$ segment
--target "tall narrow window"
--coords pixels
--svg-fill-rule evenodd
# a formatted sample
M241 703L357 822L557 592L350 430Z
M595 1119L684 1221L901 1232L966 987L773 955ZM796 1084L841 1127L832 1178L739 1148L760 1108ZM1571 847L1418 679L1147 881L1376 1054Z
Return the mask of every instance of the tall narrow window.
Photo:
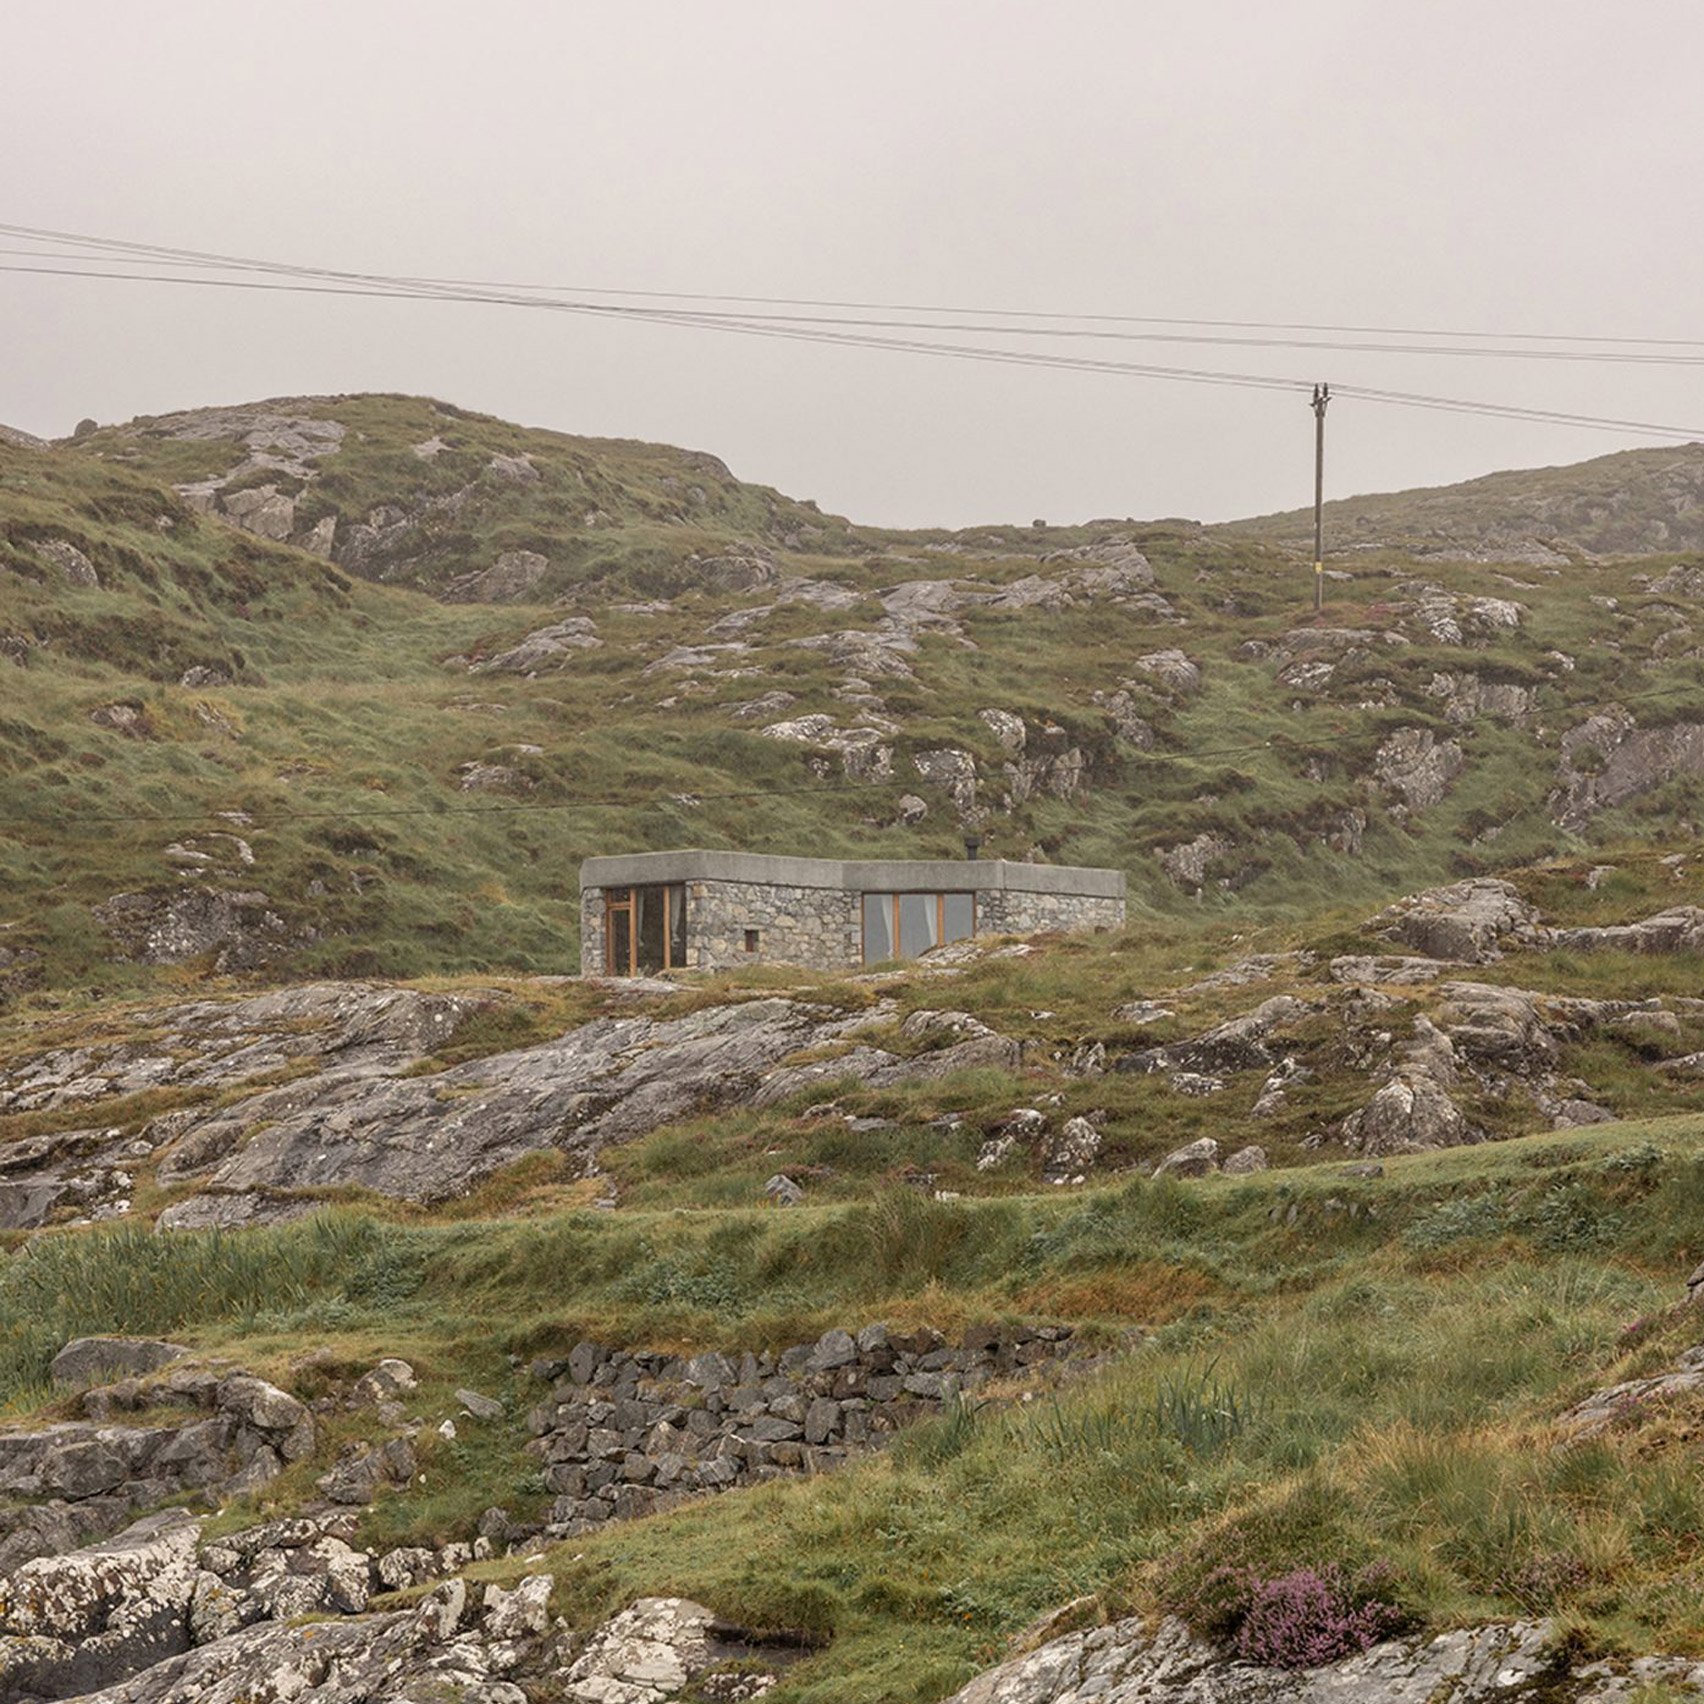
M635 927L637 943L637 968L647 974L667 968L667 951L666 906L664 890L653 885L635 889Z
M975 907L974 896L969 893L950 893L942 895L942 925L941 938L944 943L972 937L975 932Z
M607 974L623 976L633 974L633 898L632 889L610 889L606 896L605 965Z
M686 897L684 884L672 884L665 889L668 914L668 965L672 968L686 967L688 960L686 921Z
M939 943L939 898L936 894L908 893L899 895L899 924L898 955L906 958L918 956Z
M684 884L658 884L607 890L605 904L605 966L608 974L622 976L653 973L686 966L688 954Z
M863 958L866 963L878 963L895 957L894 910L895 896L888 894L866 894L863 898Z

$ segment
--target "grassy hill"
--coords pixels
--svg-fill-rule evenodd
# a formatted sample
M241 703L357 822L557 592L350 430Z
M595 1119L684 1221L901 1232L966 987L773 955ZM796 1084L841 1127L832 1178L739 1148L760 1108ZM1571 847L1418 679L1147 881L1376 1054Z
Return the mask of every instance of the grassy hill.
M1565 1411L1606 1384L1667 1372L1701 1334L1681 1281L1704 1252L1698 953L1588 933L1699 902L1704 736L1699 561L1680 552L1578 568L1517 547L1542 484L1562 503L1570 470L1480 483L1468 536L1518 539L1492 564L1365 551L1317 618L1284 532L1130 523L897 534L821 516L689 452L536 433L416 398L284 400L131 424L55 446L0 442L0 1140L9 1206L50 1173L55 1204L0 1238L0 1407L13 1427L83 1414L44 1382L54 1350L82 1332L160 1334L273 1379L314 1407L314 1453L206 1515L211 1537L313 1508L319 1475L408 1433L412 1468L348 1517L362 1547L467 1541L495 1505L527 1538L472 1576L554 1575L553 1610L581 1631L636 1596L685 1593L792 1653L775 1704L930 1703L1053 1626L1166 1610L1223 1635L1242 1593L1300 1570L1359 1583L1402 1626L1554 1616L1560 1662L1657 1650L1703 1654L1696 1398L1635 1404L1596 1437L1567 1430ZM658 1351L770 1351L878 1321L955 1338L990 1320L1071 1328L1076 1376L1005 1379L830 1476L779 1478L556 1541L532 1410L577 1339ZM576 865L588 853L669 846L953 857L970 825L994 855L1116 865L1131 874L1130 927L858 978L762 966L666 992L538 977L578 965ZM819 1075L638 1126L575 1169L560 1134L429 1203L340 1181L275 1186L298 1220L235 1232L153 1229L290 1116L277 1091L347 1122L375 1083L453 1109L485 1092L457 1070L601 1026L662 1049L672 1023L794 1001L827 1039L772 1062ZM1416 962L1371 914L1398 892L1491 871L1557 935L1517 931L1476 965ZM236 992L324 973L414 980L350 993L350 1010L443 1002L445 1028L316 1030L339 992L223 1027ZM1353 1142L1350 1121L1378 1089L1447 1084L1464 1145L1428 1154ZM1202 1136L1264 1145L1271 1171L1152 1176L1169 1149ZM1000 1062L878 1076L870 1058L927 1067L969 1014L1011 1046ZM396 1354L420 1375L397 1415L357 1400L356 1380ZM1084 1123L1098 1148L1052 1183L1040 1147ZM1588 510L1598 472L1621 490L1643 452L1574 470ZM800 1206L759 1206L776 1171L802 1181Z
M1328 548L1334 556L1381 549L1403 551L1427 560L1524 561L1539 564L1604 557L1621 557L1704 549L1704 445L1685 444L1619 452L1561 467L1499 472L1449 486L1337 499L1325 505ZM1220 529L1232 535L1266 540L1311 552L1313 519L1311 508L1238 521Z
M1453 874L1520 864L1570 845L1698 821L1697 571L1675 556L1574 573L1380 561L1336 582L1317 621L1290 556L1254 539L1175 524L903 534L864 530L733 480L704 456L527 431L417 399L371 397L259 405L109 429L55 449L0 448L0 631L11 688L0 740L6 969L12 985L130 987L161 973L127 960L95 913L120 893L167 910L185 894L249 894L267 922L259 946L180 953L171 977L263 962L290 972L560 971L577 964L575 868L588 853L686 844L863 855L956 855L968 813L993 855L1126 868L1136 916L1304 916L1320 891L1364 903ZM299 540L268 539L207 510L206 480L256 457L239 490L299 486L288 515L262 506L238 517ZM922 774L917 756L965 752L979 774L975 804ZM1022 720L1020 751L981 715L991 709ZM515 574L477 581L514 552L531 553ZM514 648L542 631L540 656Z

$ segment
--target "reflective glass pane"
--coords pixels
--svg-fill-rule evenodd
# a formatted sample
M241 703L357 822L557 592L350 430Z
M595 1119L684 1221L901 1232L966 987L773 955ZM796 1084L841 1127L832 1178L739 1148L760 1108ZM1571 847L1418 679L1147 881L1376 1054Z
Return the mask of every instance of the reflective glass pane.
M607 914L606 969L612 975L626 975L630 973L632 940L631 933L631 912L625 906L619 909L612 908Z
M890 894L865 894L863 898L863 957L867 963L882 962L895 956L892 929L894 895Z
M900 899L899 940L898 952L900 957L915 957L939 943L938 924L938 894L901 894Z
M683 885L674 885L667 888L669 951L668 962L671 967L684 967L687 963L686 918L685 889Z
M663 888L655 886L635 888L637 968L642 973L653 973L664 969L666 914Z
M971 893L949 893L943 896L944 924L943 939L949 942L971 937L974 932L974 899Z

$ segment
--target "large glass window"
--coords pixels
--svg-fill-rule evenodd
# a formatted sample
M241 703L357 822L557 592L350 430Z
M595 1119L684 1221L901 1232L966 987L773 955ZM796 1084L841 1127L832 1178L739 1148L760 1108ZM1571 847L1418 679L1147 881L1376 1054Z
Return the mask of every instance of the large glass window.
M605 970L612 975L650 974L687 965L685 888L683 884L658 884L607 890L605 901Z
M894 896L890 894L866 894L863 898L863 958L866 963L879 963L895 957Z
M907 893L899 895L899 957L914 957L920 955L939 943L940 937L939 925L940 897L933 894Z
M975 906L973 893L909 892L905 893L868 893L863 896L863 956L866 963L917 956L933 947L975 934Z

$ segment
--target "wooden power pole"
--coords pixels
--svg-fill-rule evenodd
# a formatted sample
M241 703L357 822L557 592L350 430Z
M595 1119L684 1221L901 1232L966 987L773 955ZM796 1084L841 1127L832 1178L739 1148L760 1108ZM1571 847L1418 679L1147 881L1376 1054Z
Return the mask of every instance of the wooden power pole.
M1320 611L1323 605L1323 479L1326 411L1330 398L1329 384L1315 383L1311 405L1316 418L1315 450L1314 539L1314 609Z

